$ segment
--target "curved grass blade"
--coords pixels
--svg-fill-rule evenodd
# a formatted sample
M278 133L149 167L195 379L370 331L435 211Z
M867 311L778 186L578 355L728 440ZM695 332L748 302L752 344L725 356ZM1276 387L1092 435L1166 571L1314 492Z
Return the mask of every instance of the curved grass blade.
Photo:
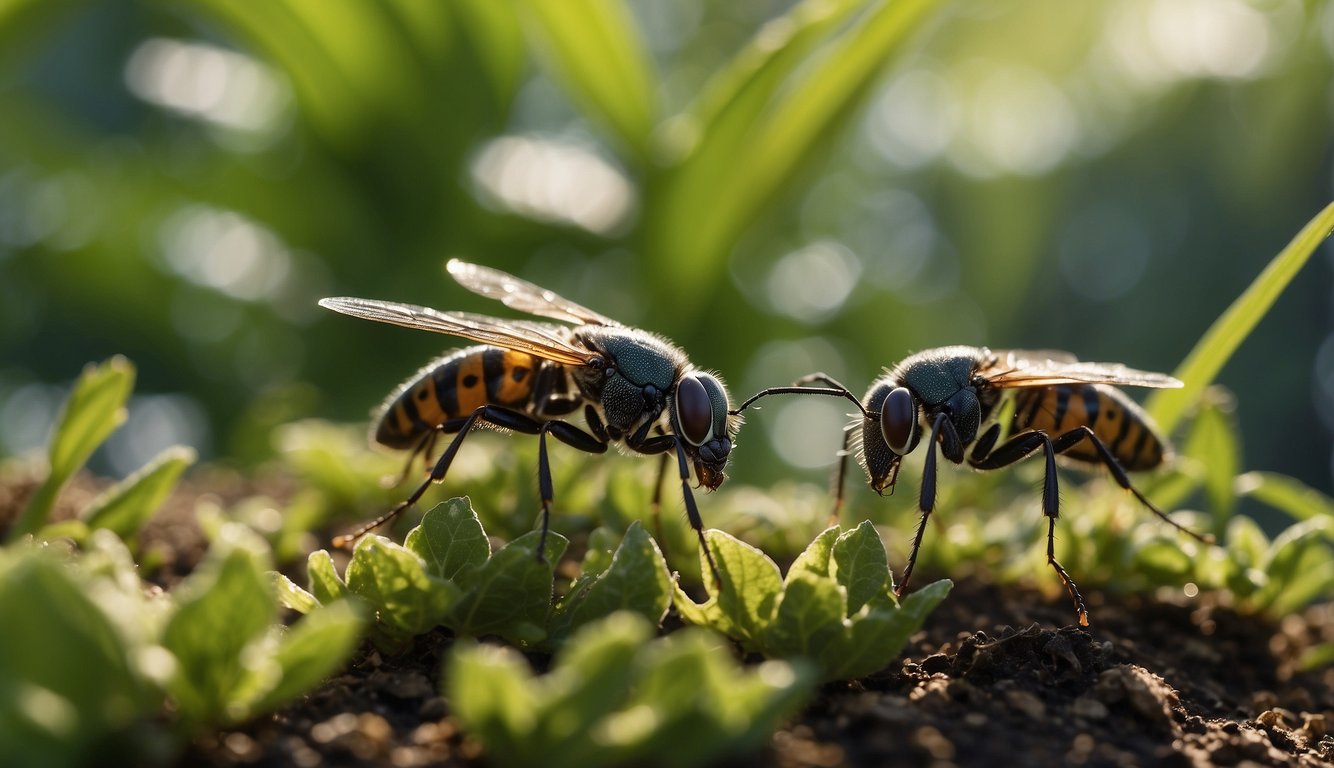
M1306 225L1288 245L1280 252L1232 305L1216 320L1173 374L1186 384L1183 388L1157 390L1147 401L1147 410L1160 428L1170 434L1188 409L1194 406L1239 345L1243 342L1316 249L1334 231L1334 203L1331 203Z
M195 462L197 455L194 449L182 446L174 446L163 451L148 464L92 501L82 515L90 529L107 528L125 540L133 537L164 502L185 469Z
M135 372L133 365L124 357L116 356L99 365L86 367L76 383L57 420L49 447L49 473L10 532L7 540L13 541L40 528L46 523L57 496L64 485L84 464L92 453L126 418L125 404L133 387Z
M527 0L519 5L529 13L530 27L539 37L540 47L547 55L550 67L584 109L607 127L620 144L641 158L646 157L649 137L658 118L657 83L640 35L627 8L618 0Z

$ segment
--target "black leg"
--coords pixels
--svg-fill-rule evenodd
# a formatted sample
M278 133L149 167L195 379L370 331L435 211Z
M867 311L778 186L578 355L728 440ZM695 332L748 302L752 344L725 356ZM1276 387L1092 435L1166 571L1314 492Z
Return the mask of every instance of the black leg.
M1060 435L1054 442L1057 453L1062 453L1086 439L1094 446L1104 464L1120 487L1131 492L1142 504L1157 516L1178 530L1207 545L1213 545L1215 541L1212 535L1198 533L1173 520L1148 500L1138 489L1133 486L1125 472L1110 450L1088 426L1080 426Z
M478 408L466 419L460 422L449 422L442 426L442 431L458 423L457 433L435 464L428 476L407 498L379 517L350 534L334 537L333 546L341 548L350 547L364 535L396 517L416 502L432 484L443 480L464 440L478 421L522 433L540 435L539 472L539 484L543 497L543 544L547 527L547 509L551 494L551 478L545 450L545 433L550 432L563 442L585 452L596 453L606 452L606 443L566 422L559 421L541 422L525 414L498 406L485 405ZM538 557L542 556L543 548L539 546Z
M650 507L657 540L663 552L663 557L667 557L666 541L662 524L661 509L662 489L668 466L668 454L664 451L660 456L659 464L651 498Z
M702 520L689 484L691 476L683 442L673 435L659 435L650 437L638 443L627 443L628 447L639 453L648 455L665 454L673 449L677 455L682 494L691 528L696 532L700 547L705 557L716 586L721 590L721 582L715 562L704 536Z
M691 526L696 532L701 551L704 555L715 583L716 588L721 592L722 584L717 567L704 535L702 520L689 484L690 476L689 468L682 441L673 438L676 445L682 492L688 518Z
M1007 466L1021 460L1040 447L1044 450L1045 462L1042 502L1042 513L1049 518L1047 553L1048 563L1057 573L1074 604L1081 626L1088 626L1087 609L1075 583L1054 555L1054 535L1055 523L1059 516L1059 482L1055 460L1057 454L1069 449L1083 438L1083 434L1076 430L1064 434L1054 442L1045 432L1037 431L1023 433L1012 438L995 449L990 455L969 463L980 469L992 469Z
M844 428L842 447L838 454L839 460L833 481L832 495L834 496L834 505L830 517L829 524L836 524L841 520L841 516L845 502L845 489L847 469L850 452L849 446L852 436L859 427L856 423Z
M895 590L896 596L902 596L906 589L913 571L928 520L934 508L937 481L936 472L936 455L940 434L950 424L948 414L942 412L936 415L932 425L932 431L924 464L919 500L919 510L921 515L909 556L903 575ZM954 440L958 442L957 433Z

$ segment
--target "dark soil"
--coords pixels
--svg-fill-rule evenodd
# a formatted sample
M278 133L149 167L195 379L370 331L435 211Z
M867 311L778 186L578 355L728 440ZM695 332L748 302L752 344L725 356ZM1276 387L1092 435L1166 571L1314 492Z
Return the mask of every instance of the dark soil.
M1318 642L1334 642L1334 601L1277 622L1240 614L1208 594L1191 601L1109 596L1087 589L1091 628L1068 626L1073 613L1063 595L1050 599L1028 588L963 580L929 619L902 656L883 671L859 682L826 685L806 709L773 736L765 749L739 763L746 766L931 765L1267 765L1334 766L1334 667L1304 672L1297 664L1302 652ZM196 740L178 763L182 766L347 766L486 765L479 747L461 733L439 691L440 665L452 639L443 630L423 637L404 655L387 658L365 645L343 673L277 714ZM182 489L145 535L168 564L165 581L177 579L197 557L203 541L183 522L201 490L196 483ZM0 488L0 529L5 529L30 489L10 478ZM85 480L62 496L63 501L90 491Z

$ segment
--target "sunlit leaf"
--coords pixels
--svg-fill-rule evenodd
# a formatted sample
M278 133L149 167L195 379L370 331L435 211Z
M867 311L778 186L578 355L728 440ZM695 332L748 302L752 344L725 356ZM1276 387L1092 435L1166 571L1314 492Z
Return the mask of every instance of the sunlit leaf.
M365 611L361 604L349 601L339 601L316 609L290 629L280 641L272 659L281 673L277 684L254 701L244 702L244 719L273 710L312 689L343 665L359 643L366 620Z
M313 552L308 556L307 565L308 585L309 591L321 604L329 604L350 594L349 590L337 573L330 553L326 550L318 550Z
M1265 315L1281 293L1295 277L1310 256L1334 229L1334 204L1330 204L1313 218L1209 328L1173 375L1185 383L1184 388L1156 390L1146 404L1148 412L1164 432L1171 433L1187 410L1197 402L1236 349Z
M533 531L511 542L496 552L478 572L476 582L451 611L444 622L457 633L470 636L497 634L517 644L533 644L545 638L546 619L551 607L554 577L552 564L558 560L568 543L565 538L553 532L548 532L545 557L540 560L536 557L536 548L541 532Z
M409 532L404 545L423 559L432 574L452 581L459 587L466 590L472 587L477 573L490 555L490 543L474 510L466 496L451 499L429 510L423 517L419 525Z
M665 561L656 544L639 522L635 521L630 526L607 568L584 584L577 584L558 608L559 634L566 634L572 629L621 610L636 613L656 625L660 624L671 602L671 581Z
M1251 471L1235 478L1235 492L1239 495L1250 497L1283 511L1297 520L1305 520L1318 516L1334 519L1334 499L1292 477L1269 472Z
M261 636L276 616L277 606L270 589L266 554L261 544L252 541L253 534L231 524L224 527L221 540L215 543L207 561L177 591L177 606L164 628L162 643L178 660L178 672L171 685L171 692L186 720L204 725L225 722L234 692L247 673L243 651Z
M303 614L309 614L321 605L314 595L297 585L289 577L275 571L270 573L270 579L279 602L285 607Z
M126 418L125 404L133 388L135 373L133 365L123 357L116 356L99 365L86 367L74 386L57 419L49 446L49 474L33 495L23 513L10 531L9 540L14 540L41 527L46 522L59 491L95 450Z
M792 23L767 26L759 45L792 46L794 55L804 53L815 37L836 26L839 34L796 67L796 56L758 57L758 65L748 70L753 84L719 87L719 91L745 101L736 110L708 108L722 123L717 134L704 131L694 149L700 164L688 157L682 162L684 177L668 179L666 196L651 213L649 242L667 259L658 277L677 289L675 299L687 302L720 273L726 252L763 209L786 190L800 172L855 114L900 46L936 5L932 0L879 0L862 4L864 10L845 25L836 25L849 10L844 4L805 4L792 12ZM792 74L777 88L776 75ZM708 145L719 141L718 150ZM737 66L738 74L749 68Z
M868 521L864 521L854 529L839 536L833 547L833 558L836 565L834 573L838 581L847 591L847 615L852 615L876 595L893 590L893 580L884 546L873 524Z
M554 75L583 107L607 127L619 143L641 157L645 156L649 137L658 117L656 98L659 88L645 47L630 12L620 0L521 0L519 5L526 13L531 30Z
M367 601L375 610L377 619L376 629L388 634L388 641L405 641L438 625L460 597L460 590L451 583L430 574L421 558L411 551L380 536L370 535L358 542L346 574L347 587L350 592Z
M189 447L175 446L165 450L142 468L92 501L81 515L91 529L107 528L124 538L134 536L166 499L181 475L197 458L196 452Z

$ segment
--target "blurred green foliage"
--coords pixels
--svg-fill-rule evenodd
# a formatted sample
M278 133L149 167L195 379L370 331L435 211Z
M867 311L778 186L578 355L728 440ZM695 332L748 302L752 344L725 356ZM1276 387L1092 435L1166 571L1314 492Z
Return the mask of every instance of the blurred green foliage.
M882 367L915 350L950 343L1066 348L1082 356L1168 371L1264 263L1328 197L1334 10L1296 0L1086 2L1057 8L1039 0L980 6L905 0L735 4L525 0L322 2L8 0L0 15L0 452L40 446L71 369L118 352L138 361L141 382L127 428L97 465L124 475L176 442L245 462L268 456L267 426L304 414L358 421L394 384L454 341L323 315L314 300L338 292L501 314L447 281L441 265L451 255L498 266L683 344L697 364L721 371L738 397L820 368L859 390ZM1326 259L1316 259L1219 377L1236 392L1246 468L1283 471L1329 492L1334 380ZM743 432L732 472L759 483L830 464L843 409L831 402L769 404Z

